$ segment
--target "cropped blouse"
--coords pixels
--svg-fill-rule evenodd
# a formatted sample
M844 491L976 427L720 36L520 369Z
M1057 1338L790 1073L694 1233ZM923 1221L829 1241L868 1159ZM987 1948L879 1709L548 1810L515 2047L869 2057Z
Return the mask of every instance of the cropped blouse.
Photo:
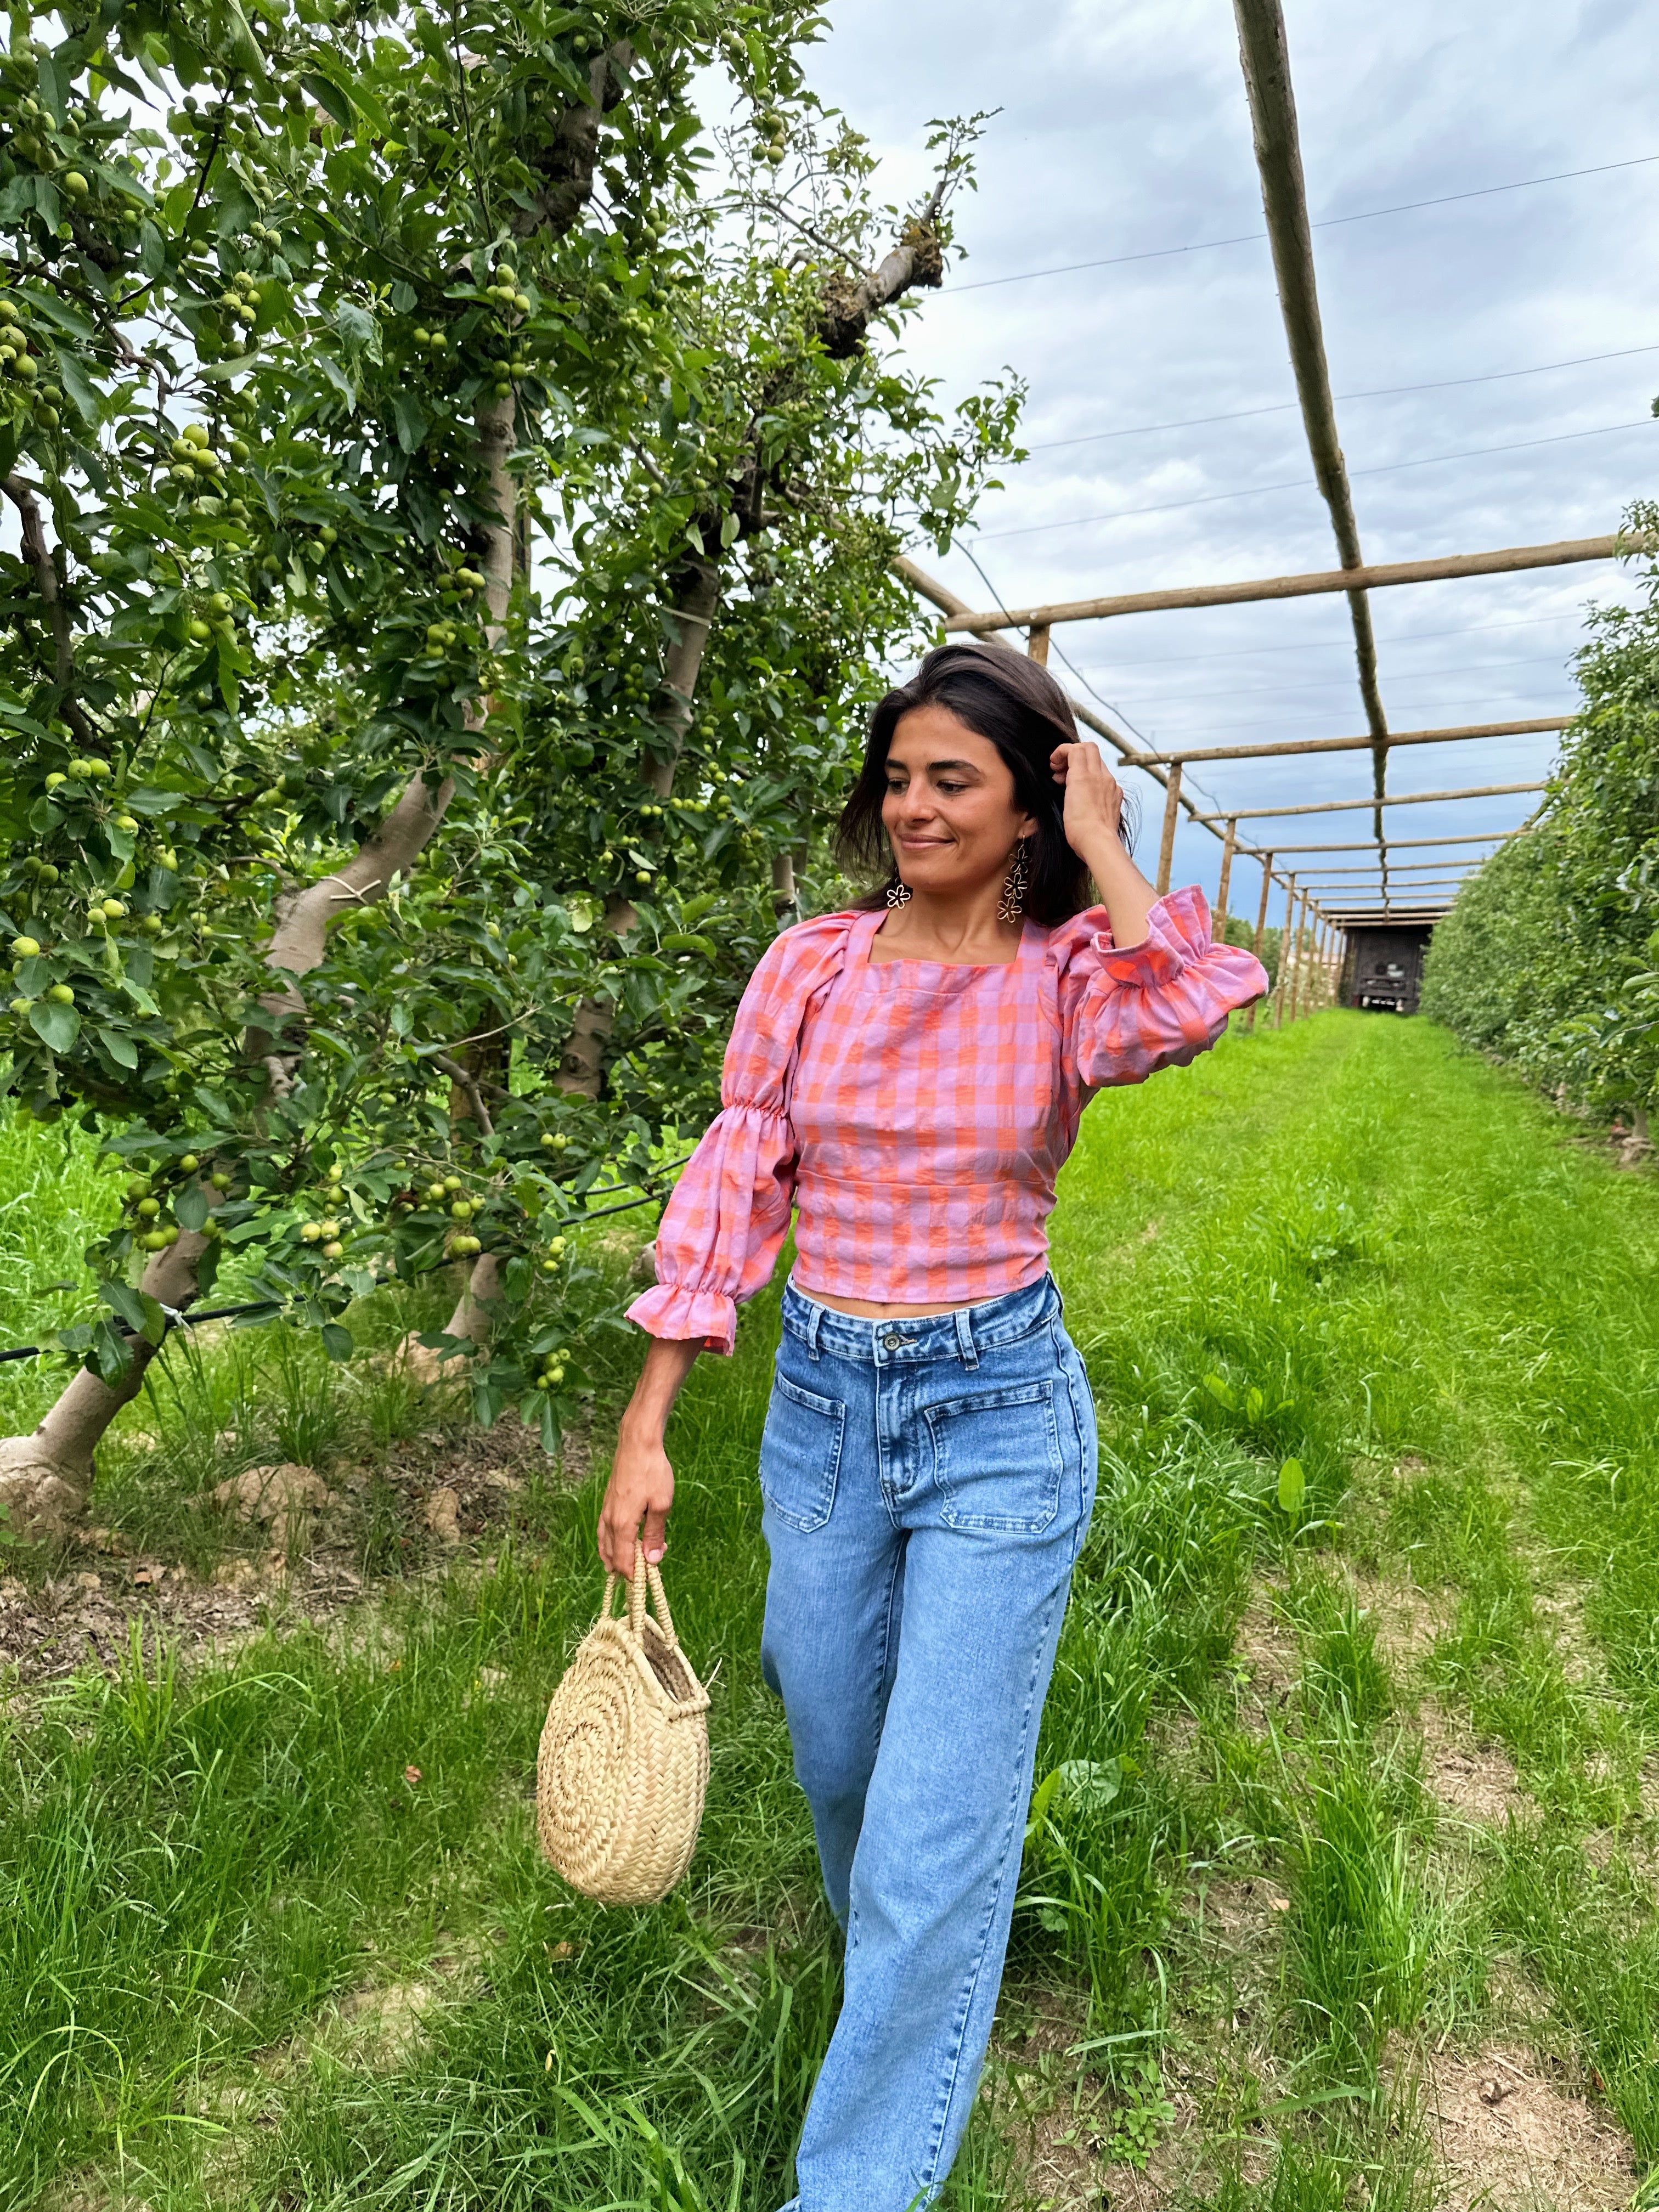
M656 1246L657 1283L630 1306L629 1316L653 1335L732 1349L737 1304L766 1285L798 1207L795 1279L802 1291L873 1302L948 1305L985 1301L1040 1279L1047 1263L1046 1219L1089 1096L1098 1087L1135 1083L1213 1046L1232 1012L1267 989L1265 972L1249 952L1212 941L1207 903L1196 887L1158 900L1143 943L1116 951L1103 908L1094 908L1049 929L1027 922L1015 960L1002 965L954 965L914 958L873 965L868 955L884 912L837 913L799 924L777 937L757 965L739 1006L723 1066L722 1109L701 1141L667 1204Z

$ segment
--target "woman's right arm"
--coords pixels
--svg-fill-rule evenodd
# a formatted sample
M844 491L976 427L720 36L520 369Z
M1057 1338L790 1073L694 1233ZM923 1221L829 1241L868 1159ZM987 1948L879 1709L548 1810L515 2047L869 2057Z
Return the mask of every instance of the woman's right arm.
M623 1420L599 1530L599 1551L611 1571L631 1577L641 1522L648 1559L661 1558L674 1480L664 1443L668 1412L701 1349L729 1353L734 1344L737 1306L769 1282L788 1231L794 1184L794 1139L788 1116L789 1089L807 1012L839 972L849 918L842 915L805 923L774 941L755 971L738 1012L724 1062L721 1112L706 1133L669 1199L656 1243L657 1284L633 1303L629 1315L652 1339L643 1372Z
M666 1546L666 1518L673 1502L674 1476L665 1447L665 1426L674 1400L702 1349L702 1342L653 1338L640 1379L621 1423L609 1481L599 1522L598 1540L601 1559L608 1570L631 1580L638 1543L642 1540L648 1564L659 1563Z

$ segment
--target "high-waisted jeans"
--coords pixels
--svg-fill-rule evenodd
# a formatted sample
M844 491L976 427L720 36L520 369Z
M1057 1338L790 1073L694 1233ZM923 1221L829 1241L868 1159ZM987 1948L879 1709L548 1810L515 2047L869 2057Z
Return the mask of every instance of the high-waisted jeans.
M847 1936L843 2006L809 2109L798 2157L795 2212L902 2212L932 2203L951 2167L970 2112L999 1993L1032 1784L1036 1744L1072 1574L1094 1501L1097 1441L1090 1389L1051 1278L955 1315L877 1322L836 1314L789 1286L760 1467L770 1564L763 1652L765 1677L784 1699L799 1780L810 1802L828 1899Z

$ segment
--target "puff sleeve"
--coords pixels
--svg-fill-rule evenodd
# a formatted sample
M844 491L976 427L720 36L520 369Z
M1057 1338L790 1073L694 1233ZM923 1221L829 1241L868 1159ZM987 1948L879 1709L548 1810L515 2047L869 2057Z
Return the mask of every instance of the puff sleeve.
M1151 908L1145 941L1120 951L1115 947L1104 908L1091 908L1055 928L1050 939L1065 1078L1085 1090L1139 1083L1166 1065L1186 1065L1218 1041L1230 1013L1267 992L1268 980L1260 963L1246 950L1212 941L1208 905L1200 890L1193 887L1164 896Z
M655 1248L658 1283L629 1307L629 1317L655 1337L701 1341L709 1350L728 1354L734 1346L737 1304L757 1292L769 1279L789 1227L798 1153L789 1116L789 1097L805 1024L841 972L853 915L844 913L801 923L776 938L756 968L739 1006L725 1058L721 1085L722 1106L682 1174L665 1210Z

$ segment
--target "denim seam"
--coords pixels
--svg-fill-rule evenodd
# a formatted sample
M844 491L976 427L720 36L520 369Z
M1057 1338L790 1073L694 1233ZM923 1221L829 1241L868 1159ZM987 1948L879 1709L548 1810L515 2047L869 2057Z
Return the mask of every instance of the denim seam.
M954 2047L936 2110L932 2142L923 2176L924 2187L933 2187L945 2127L960 2071L963 2045L974 1998L983 1971L988 1936L995 1917L1006 1875L1017 1824L1015 1815L1030 1729L1036 1681L1055 1604L1062 1601L1067 1583L1064 1577L1052 1593L1043 1616L1042 1634L1034 1641L1033 1661L1022 1717L1019 1758L1009 1806L1008 1825L979 1936L978 1945L957 2019Z

